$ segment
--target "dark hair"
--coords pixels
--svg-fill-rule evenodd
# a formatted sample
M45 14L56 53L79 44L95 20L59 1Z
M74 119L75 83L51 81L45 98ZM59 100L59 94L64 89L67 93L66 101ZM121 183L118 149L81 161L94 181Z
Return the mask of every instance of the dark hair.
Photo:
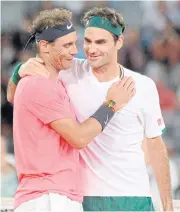
M116 34L111 33L113 37L115 44L118 40L119 36L115 35Z

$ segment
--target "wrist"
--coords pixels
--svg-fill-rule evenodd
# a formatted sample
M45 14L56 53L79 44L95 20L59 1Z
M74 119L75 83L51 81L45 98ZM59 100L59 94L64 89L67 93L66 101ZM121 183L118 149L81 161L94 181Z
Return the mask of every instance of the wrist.
M115 109L115 105L116 105L115 101L111 100L108 100L104 102L105 105L114 112L116 112Z
M102 126L102 130L104 130L104 129L109 122L112 118L114 116L115 112L105 104L102 104L98 110L91 116L91 118L95 118L101 125Z
M12 80L15 85L17 85L21 78L19 75L19 72L18 74L20 67L24 64L22 63L18 63L20 64L16 65L13 71Z

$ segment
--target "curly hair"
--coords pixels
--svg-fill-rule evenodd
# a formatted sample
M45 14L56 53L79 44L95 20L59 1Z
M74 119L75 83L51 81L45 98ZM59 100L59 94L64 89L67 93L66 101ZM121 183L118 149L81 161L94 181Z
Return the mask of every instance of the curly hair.
M56 9L46 10L40 11L34 20L32 24L32 28L31 29L32 33L40 32L47 27L53 27L57 26L62 25L66 22L71 20L72 14L71 12L65 9L61 8L54 8Z

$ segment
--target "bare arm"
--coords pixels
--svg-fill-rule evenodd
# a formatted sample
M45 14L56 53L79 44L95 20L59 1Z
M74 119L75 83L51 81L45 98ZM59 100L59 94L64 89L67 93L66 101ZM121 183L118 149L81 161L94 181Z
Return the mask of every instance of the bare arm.
M10 78L8 83L7 92L7 100L11 103L13 103L14 99L14 97L16 89L17 86L13 83L12 78Z
M63 119L55 121L50 124L53 129L61 136L72 146L76 148L83 148L87 146L93 139L95 137L102 131L102 127L101 125L96 119L92 118L87 119L86 121L81 124L78 123L74 120L70 118L66 119Z
M173 211L172 201L171 192L171 187L170 172L168 155L166 147L163 140L162 140L161 136L150 139L147 139L146 142L147 151L150 165L151 165L158 187L160 194L161 199L163 206L163 210L166 211Z
M75 120L69 118L67 119L63 119L55 121L54 120L51 124L50 122L51 127L71 145L74 147L79 148L83 148L89 144L93 139L95 137L102 131L102 126L99 121L98 121L94 118L90 118L80 124L75 121ZM109 89L107 95L106 100L115 100L116 104L113 109L115 112L122 108L131 98L135 93L134 88L134 84L131 79L124 78L121 82L114 83ZM101 113L101 116L105 117L107 122L108 117L106 113ZM105 123L105 121L102 122Z

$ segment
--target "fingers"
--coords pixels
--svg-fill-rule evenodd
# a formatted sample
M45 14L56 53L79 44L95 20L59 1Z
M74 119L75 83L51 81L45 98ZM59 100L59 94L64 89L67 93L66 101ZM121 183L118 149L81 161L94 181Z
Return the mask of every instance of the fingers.
M23 71L24 65L25 64L21 65L20 69L19 69L18 73L21 78L24 77Z
M135 83L132 77L125 77L120 81L119 82L118 86L121 90L122 86L126 91L131 92L135 87Z
M38 62L42 64L44 64L44 61L40 58L39 57L34 58ZM33 58L32 59L33 59Z
M33 57L35 58L31 58L26 62L32 62L30 63L35 62L36 63L37 62L43 64L44 64L44 62L41 58L37 57Z
M36 60L32 61L28 61L28 64L34 65L35 66L40 67L44 66L44 63L42 63Z
M136 93L136 91L135 87L132 91L132 95L133 97Z
M39 75L47 77L49 77L49 73L46 69L44 65L44 63L42 59L40 58L30 58L26 63L22 65L22 67L19 71L20 78L21 77L35 75Z
M30 58L25 64L25 65L28 64L38 66L38 67L44 65L44 61L40 58L36 57L37 58Z
M128 79L128 77L126 75L120 82L119 80L119 85L117 86L123 86L123 88L126 83Z
M128 87L135 82L133 81L132 77L128 77L128 78L124 84L123 87L126 89L124 90L128 90Z
M127 91L131 92L135 87L135 84L133 80L127 88ZM125 89L126 89L126 88L125 87Z
M136 89L134 87L133 89L129 94L128 96L130 100L136 93Z

